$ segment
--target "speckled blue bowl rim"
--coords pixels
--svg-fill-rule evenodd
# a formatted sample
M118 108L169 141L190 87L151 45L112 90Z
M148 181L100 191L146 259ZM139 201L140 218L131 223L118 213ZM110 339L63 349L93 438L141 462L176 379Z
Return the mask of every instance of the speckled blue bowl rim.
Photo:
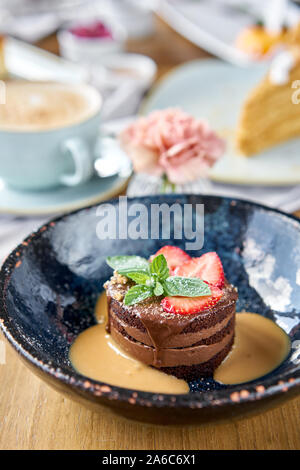
M84 392L92 397L102 397L112 401L126 402L135 405L153 407L184 408L213 408L260 400L288 392L292 389L300 388L300 376L296 370L297 378L290 373L283 374L282 379L276 382L272 377L264 378L260 384L245 383L233 386L228 389L222 389L200 393L175 394L152 393L123 388L91 379L81 375L74 370L70 376L68 369L59 367L53 362L44 362L36 355L32 354L26 340L16 329L10 319L6 308L5 297L5 291L11 275L29 244L37 238L50 227L54 226L57 222L74 214L100 206L95 204L55 218L51 220L32 233L10 253L3 263L0 273L0 327L5 336L17 352L40 371L69 386L80 395ZM167 197L176 199L184 197L193 197L198 196L202 198L225 200L235 203L247 204L266 211L275 213L294 221L300 228L300 220L296 217L275 209L243 199L199 194L168 194ZM149 195L144 197L129 198L129 200L138 200L149 199ZM104 203L116 203L117 197Z

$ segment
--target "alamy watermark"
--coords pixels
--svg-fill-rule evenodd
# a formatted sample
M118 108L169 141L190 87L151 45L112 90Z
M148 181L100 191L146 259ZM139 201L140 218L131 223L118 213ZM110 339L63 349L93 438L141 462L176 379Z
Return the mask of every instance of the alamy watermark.
M2 365L6 364L6 346L4 341L0 340L0 365Z
M6 104L6 85L4 81L0 80L0 105L2 104Z
M98 238L101 240L109 239L114 240L118 239L145 240L149 239L156 240L185 240L185 250L200 250L204 244L204 204L180 204L175 201L170 204L165 202L160 204L152 203L148 205L141 203L132 202L125 196L119 196L119 204L112 204L108 203L98 206L96 214L100 219L97 224L96 231Z
M300 102L300 80L294 80L292 83L291 87L296 90L292 93L291 99L293 104L299 104Z

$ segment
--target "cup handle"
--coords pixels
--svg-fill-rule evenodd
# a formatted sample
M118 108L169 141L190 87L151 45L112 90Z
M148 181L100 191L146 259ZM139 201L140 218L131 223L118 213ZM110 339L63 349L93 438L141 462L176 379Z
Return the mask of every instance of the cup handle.
M89 149L87 145L82 139L78 138L70 138L63 142L61 149L64 155L68 155L72 157L74 163L75 169L74 174L65 174L60 177L61 183L68 186L75 186L83 183L88 181L92 176L94 172L93 160L90 154Z

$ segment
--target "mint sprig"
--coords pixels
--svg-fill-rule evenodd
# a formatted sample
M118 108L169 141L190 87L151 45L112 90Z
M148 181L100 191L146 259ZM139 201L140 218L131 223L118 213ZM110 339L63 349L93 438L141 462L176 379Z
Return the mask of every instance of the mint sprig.
M151 275L143 272L128 272L126 275L126 277L130 278L132 280L137 284L142 285L146 285L150 286L151 284Z
M153 260L150 265L150 271L153 276L158 278L159 280L163 281L169 277L169 270L165 256L161 254L156 257Z
M123 255L119 256L108 257L106 260L107 264L115 270L117 270L119 274L124 275L131 272L139 272L150 273L149 267L149 263L146 259L139 256L132 256Z
M174 277L169 277L165 280L164 285L164 290L168 296L178 296L191 297L206 296L211 294L211 291L209 287L205 282L198 278L188 278L176 276L172 276Z
M152 294L152 289L147 287L148 286L140 285L135 285L128 290L125 296L124 301L125 305L132 305L142 301L150 297L152 297L153 293Z
M153 296L172 296L195 297L211 295L211 290L205 282L198 278L188 278L177 276L170 276L169 270L165 256L161 254L154 258L151 263L143 257L135 256L116 256L107 258L107 263L120 274L126 276L132 280L137 284L128 290L124 298L125 305L133 305Z

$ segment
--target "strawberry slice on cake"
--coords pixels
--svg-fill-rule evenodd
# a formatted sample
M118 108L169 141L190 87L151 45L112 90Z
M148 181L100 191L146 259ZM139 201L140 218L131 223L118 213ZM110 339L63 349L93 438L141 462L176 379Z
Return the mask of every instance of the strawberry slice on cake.
M164 310L169 313L180 314L182 315L195 314L208 309L214 306L221 298L223 294L222 290L217 287L210 286L211 291L211 295L198 297L182 297L178 296L170 297L166 297L162 300L161 304Z
M179 267L183 264L193 259L185 252L185 251L178 247L174 246L167 245L158 250L155 255L151 256L151 260L152 259L161 254L165 256L167 263L171 273L172 274L174 270L175 269Z
M174 271L175 276L192 277L197 277L210 284L217 287L223 287L224 283L224 272L221 260L220 259L216 252L208 252L199 257L192 258L183 264L178 266Z

